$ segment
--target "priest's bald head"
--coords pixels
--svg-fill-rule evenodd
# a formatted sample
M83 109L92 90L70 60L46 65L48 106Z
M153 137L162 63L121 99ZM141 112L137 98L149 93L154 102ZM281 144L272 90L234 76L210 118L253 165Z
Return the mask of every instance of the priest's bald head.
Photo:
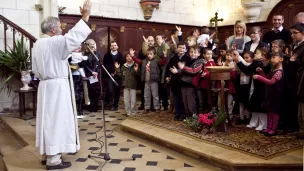
M54 17L47 17L41 24L41 30L43 34L46 34L52 37L52 36L61 35L62 33L62 31L60 21L58 18Z
M148 36L147 41L148 39L148 45L149 47L153 47L155 42L154 37L152 36Z

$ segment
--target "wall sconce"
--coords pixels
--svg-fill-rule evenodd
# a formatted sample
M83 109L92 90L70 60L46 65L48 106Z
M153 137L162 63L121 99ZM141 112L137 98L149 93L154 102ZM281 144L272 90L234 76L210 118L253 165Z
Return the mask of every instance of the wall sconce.
M66 29L67 25L67 23L61 23L61 29L64 30Z
M153 12L155 8L158 9L159 9L159 3L161 3L161 1L159 0L141 0L140 3L144 13L144 17L146 21L147 20L151 19Z
M35 9L38 11L42 11L43 9L42 5L40 4L35 4Z

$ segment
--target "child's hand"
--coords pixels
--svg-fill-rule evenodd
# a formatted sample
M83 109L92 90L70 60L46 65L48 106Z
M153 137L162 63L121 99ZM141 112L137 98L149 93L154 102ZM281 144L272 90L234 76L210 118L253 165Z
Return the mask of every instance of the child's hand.
M201 77L205 77L206 76L206 72L202 72Z
M232 47L232 49L237 50L237 44L233 44Z
M178 65L179 69L183 70L185 66L185 63L183 62L178 62Z
M163 50L164 58L168 57L167 56L167 50L165 49Z
M131 47L129 50L129 52L131 57L134 57L135 49L134 51Z
M253 75L253 79L257 79L258 75Z
M256 67L256 72L261 73L263 73L263 69L259 67L257 69Z
M148 42L147 37L146 39L144 35L143 38L144 42L148 43L146 42Z
M297 58L297 54L293 54L290 58L290 61L294 62L294 60L295 62Z
M98 74L97 72L92 72L93 78L95 78L99 75Z
M120 66L121 65L117 63L119 62L115 62L115 64L114 64L116 68L119 68Z
M177 26L175 26L179 33L180 31L181 33L181 27Z
M134 70L137 72L139 68L138 64L136 62L134 65Z
M216 33L217 32L215 32L211 34L209 38L209 40L213 38Z
M178 73L178 70L173 66L174 67L170 68L171 73L176 74Z
M169 83L171 79L170 77L166 77L166 81Z

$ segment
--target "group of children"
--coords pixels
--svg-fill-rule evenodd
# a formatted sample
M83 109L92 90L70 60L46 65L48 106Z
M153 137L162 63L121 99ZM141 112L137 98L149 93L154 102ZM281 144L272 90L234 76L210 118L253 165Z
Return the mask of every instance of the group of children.
M176 44L173 52L169 57L166 50L163 51L163 56L156 58L157 53L155 47L149 47L147 50L147 58L142 60L136 57L133 48L125 55L126 63L121 67L115 63L117 74L121 77L123 82L125 107L128 115L136 113L136 94L137 76L140 75L141 81L145 84L144 89L145 109L143 114L151 112L151 102L157 113L160 113L159 82L165 78L164 86L169 85L170 92L174 99L175 113L174 120L181 121L194 114L207 113L211 111L213 107L217 107L217 95L212 91L218 87L218 82L210 80L210 73L207 68L209 66L224 66L234 67L230 74L231 78L226 85L228 89L226 99L229 117L233 118L233 108L235 103L239 103L239 109L240 117L236 119L235 125L246 124L248 128L254 128L266 136L273 136L277 135L280 112L281 114L284 85L284 73L283 66L294 57L288 58L283 52L285 48L285 44L283 40L276 40L271 43L271 50L267 45L260 47L257 45L253 53L253 49L245 50L241 55L238 49L227 49L226 45L217 46L219 52L216 56L208 44L213 42L207 36L201 35L199 41L192 41L193 36L188 37L187 43L181 41ZM253 28L251 34L258 34L257 28ZM249 115L245 116L246 109L251 114L251 118L249 122Z

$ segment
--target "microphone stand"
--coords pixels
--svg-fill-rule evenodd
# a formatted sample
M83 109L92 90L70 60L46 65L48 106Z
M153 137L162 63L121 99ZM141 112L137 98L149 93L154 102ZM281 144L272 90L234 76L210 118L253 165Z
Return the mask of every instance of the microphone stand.
M108 152L108 147L106 131L105 113L104 112L104 103L102 87L102 82L101 71L100 74L99 80L102 97L102 101L101 99L102 105L102 113L101 113L103 120L104 139L104 141L105 152L104 156L94 156L89 154L88 157L89 158L96 158L105 160L105 161L100 167L99 165L99 170L101 171L107 162L111 160L111 158ZM104 66L103 64L99 63L100 65L104 70L115 85L115 86L119 86L118 84L111 75L108 71ZM91 53L96 59L98 62L100 61L98 57L95 54L90 48L88 44L85 43L85 44ZM131 158L129 159L122 159L125 160L135 160L135 158Z

